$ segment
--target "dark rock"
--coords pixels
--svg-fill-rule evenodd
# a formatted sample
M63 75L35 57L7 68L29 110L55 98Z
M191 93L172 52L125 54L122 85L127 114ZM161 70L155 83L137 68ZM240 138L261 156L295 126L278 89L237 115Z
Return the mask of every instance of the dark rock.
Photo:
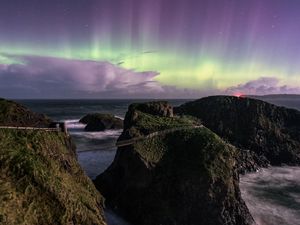
M138 141L131 145L118 148L116 156L110 167L102 174L97 177L94 183L106 199L106 204L114 209L135 225L176 225L180 224L189 225L221 225L225 224L232 225L248 225L253 224L253 220L241 196L239 188L238 166L236 162L238 151L232 146L226 143L215 134L206 128L192 128L198 122L184 116L183 118L162 116L156 114L152 115L147 110L139 111L147 108L147 104L130 105L125 121L126 127L121 135L120 140L143 136L150 133L181 127L182 129Z
M51 119L42 114L35 113L31 111L25 107L15 102L3 99L0 99L0 126L10 126L17 127L15 126L24 127L48 127L52 121Z
M238 170L240 174L245 174L251 172L256 172L261 168L266 168L270 166L270 163L263 155L259 156L254 152L253 151L240 149L239 151L240 153L237 159L238 165Z
M119 118L118 118L111 114L106 114L96 113L94 114L89 114L82 118L79 122L82 123L87 124L85 128L86 131L103 131L107 129L122 129L123 127L123 121Z
M158 116L167 117L173 117L173 108L168 102L164 101L158 101L154 102L149 102L141 104L137 103L132 104L130 105L124 121L124 125L125 129L129 127L133 122L136 118L137 116L135 112L138 111L149 114Z
M247 98L241 98L229 96L213 96L186 103L175 109L176 113L191 115L199 118L203 123L207 127L229 142L241 149L248 149L255 152L256 156L261 159L265 157L272 165L279 165L283 164L292 165L300 165L300 112L296 110L277 106L258 100Z

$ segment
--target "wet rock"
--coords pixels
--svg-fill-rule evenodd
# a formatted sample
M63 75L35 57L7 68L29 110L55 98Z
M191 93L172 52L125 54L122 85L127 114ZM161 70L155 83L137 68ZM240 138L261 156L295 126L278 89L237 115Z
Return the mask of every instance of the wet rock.
M87 124L85 128L85 131L103 131L107 129L122 129L123 127L123 121L119 118L118 118L111 114L106 114L96 113L94 114L89 114L83 117L79 122L82 123Z

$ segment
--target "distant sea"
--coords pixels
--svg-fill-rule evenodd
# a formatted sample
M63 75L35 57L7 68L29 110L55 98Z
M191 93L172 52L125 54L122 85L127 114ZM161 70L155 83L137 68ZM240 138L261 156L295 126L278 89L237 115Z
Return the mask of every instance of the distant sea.
M130 104L136 102L143 102L151 100L134 99L129 100L15 100L36 112L45 114L57 121L66 121L68 129L76 144L79 162L89 177L93 179L107 168L113 160L116 152L114 145L122 130L109 130L102 132L84 132L84 125L78 122L80 118L89 113L99 112L102 113L111 113L123 119ZM242 176L240 185L243 197L254 218L259 225L283 225L287 224L293 225L300 224L300 168L292 167L285 167L283 168L271 168L263 170L257 173ZM294 98L290 99L270 99L269 102L280 105L300 110L300 98ZM127 223L112 212L108 211L106 215L109 225L127 225ZM173 99L168 101L174 106L182 104L190 100L179 100Z

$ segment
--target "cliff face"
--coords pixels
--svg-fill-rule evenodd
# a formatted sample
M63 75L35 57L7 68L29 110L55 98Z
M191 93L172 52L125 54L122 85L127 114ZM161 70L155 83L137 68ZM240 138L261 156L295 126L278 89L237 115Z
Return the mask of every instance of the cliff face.
M28 127L26 126L33 127L48 127L51 122L51 120L44 115L35 113L31 111L25 107L15 102L3 99L0 98L0 126L17 126Z
M181 127L182 129L141 140L130 146L119 147L113 163L105 172L97 177L95 181L96 186L105 197L108 205L117 210L127 219L136 225L173 225L177 224L192 225L196 224L215 225L241 225L252 224L253 220L245 204L241 198L238 183L238 175L235 158L238 151L232 146L227 144L211 131L203 127L193 127L199 123L191 118L173 118L160 113L171 107L159 103L154 107L155 103L150 104L135 104L130 106L125 119L125 127L120 140L143 136L152 132Z
M84 173L78 164L73 146L70 139L62 133L53 132L4 129L0 129L0 166L1 170L0 177L0 224L13 225L19 224L42 225L56 224L91 225L105 225L103 213L103 199L90 180Z
M287 164L292 165L300 165L300 112L296 110L277 106L258 100L246 98L240 98L229 96L213 96L186 103L176 109L176 113L191 115L200 119L204 125L216 133L220 136L239 148L244 149L248 149L255 153L260 160L264 161L264 157L273 165Z

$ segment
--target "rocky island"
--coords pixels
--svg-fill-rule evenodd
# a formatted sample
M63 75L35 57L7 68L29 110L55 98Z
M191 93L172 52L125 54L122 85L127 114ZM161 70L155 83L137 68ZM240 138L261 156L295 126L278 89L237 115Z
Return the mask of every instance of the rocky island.
M103 131L107 129L122 129L123 127L123 123L122 119L118 118L111 114L95 113L93 114L89 114L80 119L80 123L86 124L85 131Z
M249 98L228 96L213 96L186 103L175 109L177 114L181 114L194 116L200 119L206 127L210 129L221 137L240 149L243 161L252 157L253 163L259 166L276 165L300 165L300 112L294 109L289 109L284 107L280 107L263 101Z
M225 142L207 128L199 126L199 121L190 117L173 117L173 110L168 104L160 102L156 103L152 102L144 104L134 104L130 106L124 121L125 127L119 140L124 140L144 136L151 133L166 130L171 132L148 138L128 146L119 147L114 161L109 168L94 181L95 185L106 198L106 204L116 210L133 224L146 225L204 224L209 225L227 224L234 225L250 225L254 222L241 196L238 183L239 182L236 159L238 152L235 147Z

